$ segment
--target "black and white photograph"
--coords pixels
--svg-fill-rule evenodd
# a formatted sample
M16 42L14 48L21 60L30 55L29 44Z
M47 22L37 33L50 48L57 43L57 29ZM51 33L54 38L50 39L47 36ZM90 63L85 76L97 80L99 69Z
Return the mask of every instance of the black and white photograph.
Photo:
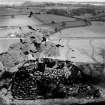
M103 0L0 0L0 105L92 105L105 104L105 1Z

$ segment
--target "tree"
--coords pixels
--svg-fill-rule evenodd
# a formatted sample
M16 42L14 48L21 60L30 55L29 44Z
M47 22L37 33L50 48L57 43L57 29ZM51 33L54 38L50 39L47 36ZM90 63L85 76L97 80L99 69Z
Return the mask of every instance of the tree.
M62 28L65 28L66 24L67 23L63 21L62 24Z

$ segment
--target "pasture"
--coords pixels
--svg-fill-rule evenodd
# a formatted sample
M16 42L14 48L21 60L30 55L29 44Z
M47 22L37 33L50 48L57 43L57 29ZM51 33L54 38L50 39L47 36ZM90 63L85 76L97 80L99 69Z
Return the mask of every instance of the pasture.
M43 24L51 24L53 20L54 21L56 22L54 23L59 23L63 21L75 21L75 19L73 18L71 18L63 16L56 15L44 14L38 14L40 15L36 14L32 17L39 19Z
M26 15L17 15L14 17L8 16L4 16L4 18L2 17L0 17L0 37L9 37L7 35L11 33L16 33L14 32L19 33L21 33L21 29L20 31L19 27L22 27L23 31L24 32L25 32L29 31L27 27L28 25L33 26L40 25L41 23L41 22L34 18L30 18Z

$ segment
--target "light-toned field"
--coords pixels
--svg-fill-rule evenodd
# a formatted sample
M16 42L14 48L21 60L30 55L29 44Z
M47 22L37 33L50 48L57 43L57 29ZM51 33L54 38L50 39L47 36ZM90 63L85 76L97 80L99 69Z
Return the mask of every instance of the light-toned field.
M104 37L103 39L93 39L95 38L91 39L92 38L88 39L79 39L81 38L77 39L64 38L60 40L60 42L63 46L64 44L64 47L61 47L59 48L60 52L60 56L56 58L62 59L66 59L70 60L74 62L78 62L91 63L96 63L98 62L103 63L103 56L100 55L101 51L101 50L105 50L105 41ZM56 38L52 37L51 36L50 40L55 43L59 43L59 36L54 37Z
M13 17L9 16L0 17L0 26L20 26L33 25L37 25L41 23L36 19L34 18L29 18L28 15L17 15Z
M20 40L17 38L12 39L10 38L0 38L0 53L5 52L7 51L10 45L14 43L18 43Z
M90 37L94 37L101 38L99 37L104 38L105 38L105 23L103 22L93 22L91 26L83 27L69 28L62 30L61 33L57 32L59 33L55 33L57 34L55 35L60 34L58 35L64 38L68 38L67 39L71 37L78 37L83 38Z
M3 17L0 17L0 28L1 26L0 33L0 37L6 37L9 33L20 32L19 28L20 26L25 29L26 26L31 25L33 26L41 24L41 22L34 18L30 18L26 15L18 15L13 18L10 16L6 16L5 18L5 15L3 20ZM24 31L29 31L27 29ZM6 29L5 26L8 26Z

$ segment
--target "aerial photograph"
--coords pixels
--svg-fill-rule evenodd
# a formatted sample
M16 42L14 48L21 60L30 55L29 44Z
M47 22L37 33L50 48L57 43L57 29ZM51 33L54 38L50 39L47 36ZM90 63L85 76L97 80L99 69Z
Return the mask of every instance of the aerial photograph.
M38 0L0 0L0 105L92 105L105 104L105 1L103 0Z

